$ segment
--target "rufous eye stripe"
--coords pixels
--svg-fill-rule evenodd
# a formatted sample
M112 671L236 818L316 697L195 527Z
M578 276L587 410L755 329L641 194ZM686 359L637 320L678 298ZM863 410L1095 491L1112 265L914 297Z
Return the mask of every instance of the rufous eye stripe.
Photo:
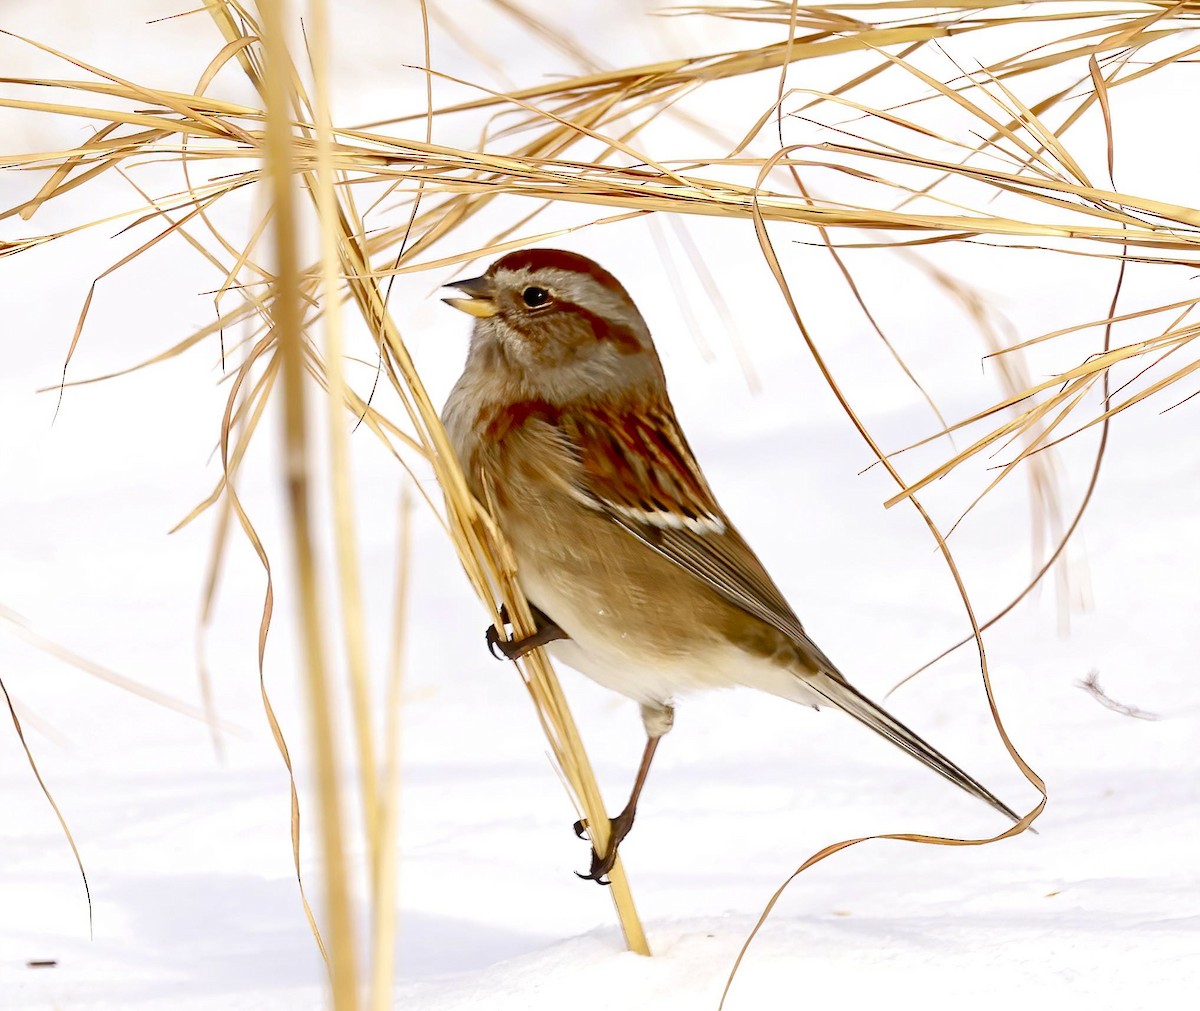
M644 350L641 342L636 334L629 328L606 318L578 304L564 301L555 301L555 309L587 322L597 342L609 341L613 343L624 354L634 354Z

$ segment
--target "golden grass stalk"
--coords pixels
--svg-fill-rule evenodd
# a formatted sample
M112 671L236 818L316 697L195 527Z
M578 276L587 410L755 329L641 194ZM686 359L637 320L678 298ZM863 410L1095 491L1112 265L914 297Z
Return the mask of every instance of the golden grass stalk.
M385 1011L392 1007L396 921L395 913L401 779L400 772L400 731L403 701L404 669L411 568L412 499L406 487L399 506L399 531L396 570L397 574L389 675L384 701L385 720L383 781L379 797L379 844L373 856L372 889L372 954L371 1011Z
M316 216L320 226L322 303L326 342L325 371L331 459L330 467L340 600L358 754L358 767L366 836L370 844L372 865L377 865L380 841L377 823L380 799L376 781L376 758L367 672L366 645L349 460L349 434L344 420L345 381L343 365L344 350L340 308L340 290L332 154L332 127L327 96L329 29L325 0L313 0L311 6L312 30L310 51L313 67L317 138Z
M280 0L262 0L260 5L265 51L265 98L266 106L265 155L274 224L275 271L270 305L271 323L282 364L284 421L283 474L286 486L292 549L296 568L301 640L314 756L329 936L330 972L334 1011L353 1011L358 1005L357 958L343 838L342 802L325 653L325 633L312 538L303 329L292 157L292 65L286 38L285 4Z

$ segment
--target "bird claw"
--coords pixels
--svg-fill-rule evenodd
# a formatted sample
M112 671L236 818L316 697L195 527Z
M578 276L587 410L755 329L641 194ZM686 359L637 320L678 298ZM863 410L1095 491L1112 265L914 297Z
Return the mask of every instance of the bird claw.
M489 626L485 634L485 640L490 651L497 659L513 661L518 659L534 649L546 645L551 642L569 637L560 627L535 608L531 608L536 628L534 633L522 639L511 639L496 625ZM502 627L510 624L506 607L502 604L498 610Z
M497 660L511 660L515 658L513 654L515 643L506 638L502 640L500 630L495 625L489 626L485 634L485 639L490 652Z
M490 653L498 660L504 660L513 659L508 654L510 641L502 629L509 624L509 618L506 606L502 602L499 607L500 625L489 626L485 634L485 639Z
M632 814L627 810L614 819L610 819L610 830L608 850L605 856L600 857L593 844L591 864L588 873L575 872L576 876L584 880L592 880L603 886L610 886L612 881L606 878L617 861L618 848L632 826L633 820ZM577 820L573 827L578 838L584 838L587 827L587 819Z
M611 886L611 880L606 877L616 862L617 852L617 847L614 840L610 840L609 853L603 858L598 855L593 847L590 869L588 873L574 872L579 879L595 881L602 886ZM577 836L583 837L578 828L579 823L577 823Z
M612 883L611 880L603 876L611 869L611 865L607 868L597 866L601 862L594 854L592 868L589 873L585 874L581 872L574 872L577 877L583 880L591 880L602 886L610 887Z

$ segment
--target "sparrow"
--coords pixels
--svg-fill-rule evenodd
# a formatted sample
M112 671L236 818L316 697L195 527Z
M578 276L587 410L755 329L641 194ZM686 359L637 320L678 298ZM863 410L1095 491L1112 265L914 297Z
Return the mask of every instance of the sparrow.
M628 802L612 824L606 853L593 852L588 878L603 882L629 829L658 744L673 725L675 697L694 690L746 686L815 708L826 705L844 711L958 786L1015 821L1020 817L976 780L851 684L808 634L769 574L720 507L679 425L649 328L628 293L612 274L581 254L555 249L535 248L507 253L478 277L448 284L463 294L443 301L475 318L464 370L447 399L442 419L474 495L489 504L516 557L518 583L534 610L538 630L524 640L510 641L493 627L486 638L495 651L512 660L536 646L547 646L554 658L640 704L647 741Z

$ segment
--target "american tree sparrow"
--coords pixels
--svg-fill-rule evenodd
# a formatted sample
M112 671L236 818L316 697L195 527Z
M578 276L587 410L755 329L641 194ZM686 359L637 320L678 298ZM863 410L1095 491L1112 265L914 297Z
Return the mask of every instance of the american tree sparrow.
M519 584L535 610L539 630L527 639L510 643L490 629L489 642L511 659L541 644L564 663L639 703L648 739L627 806L614 820L607 854L594 853L588 878L602 881L634 819L638 799L659 740L672 728L675 694L697 689L744 685L810 706L828 704L845 711L955 784L1015 821L1020 819L1007 805L907 727L855 689L809 636L762 565L719 506L678 425L650 332L628 293L610 273L583 256L550 248L507 253L481 277L450 284L465 295L446 302L476 317L466 365L445 406L443 419L474 494L495 506L498 521L516 554Z

